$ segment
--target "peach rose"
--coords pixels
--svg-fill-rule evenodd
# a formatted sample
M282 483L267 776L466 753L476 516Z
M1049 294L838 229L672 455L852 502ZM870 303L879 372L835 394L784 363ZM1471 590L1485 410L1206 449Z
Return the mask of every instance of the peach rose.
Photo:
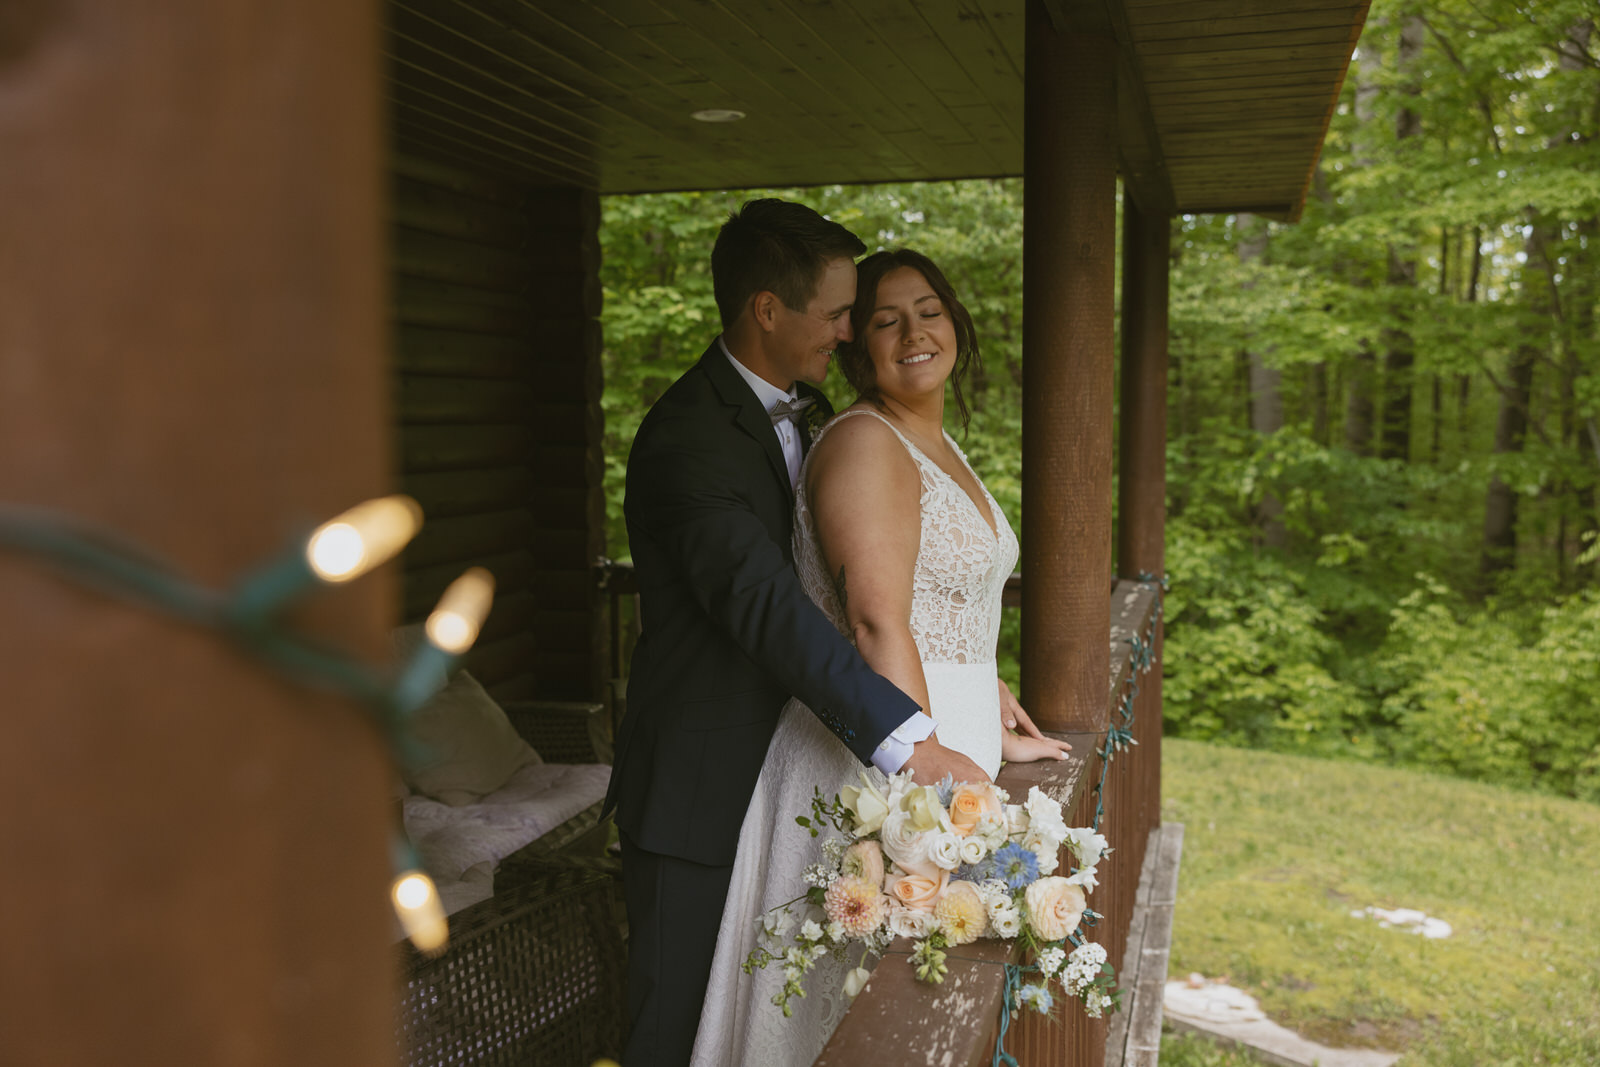
M1004 819L1004 810L993 783L963 783L955 787L950 804L950 818L954 833L965 838L985 819Z
M1032 928L1044 941L1057 941L1066 938L1078 927L1086 906L1086 899L1082 888L1061 877L1042 877L1029 885L1025 894L1025 901Z
M889 895L905 907L924 912L932 912L949 883L949 873L941 870L934 877L918 874L906 874L891 879L888 884Z

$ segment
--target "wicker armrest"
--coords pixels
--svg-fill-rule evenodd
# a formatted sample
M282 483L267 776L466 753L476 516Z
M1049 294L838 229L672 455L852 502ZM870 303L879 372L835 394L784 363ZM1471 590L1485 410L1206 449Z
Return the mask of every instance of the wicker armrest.
M584 702L512 701L502 705L515 730L548 762L575 764L610 763L613 755L608 722L602 705Z

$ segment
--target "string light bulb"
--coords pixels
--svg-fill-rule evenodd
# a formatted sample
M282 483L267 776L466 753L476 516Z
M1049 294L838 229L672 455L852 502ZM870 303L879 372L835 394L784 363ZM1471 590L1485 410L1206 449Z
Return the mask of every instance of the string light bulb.
M448 944L448 924L437 888L429 876L418 869L408 869L396 875L391 886L391 899L400 924L406 935L418 952L430 956L438 956Z
M484 568L474 567L464 573L447 588L425 623L425 631L430 642L442 651L458 656L464 653L475 641L492 603L494 584L493 575Z
M422 510L413 498L397 494L363 502L333 518L315 530L306 543L306 559L314 574L324 582L335 583L347 582L382 564L400 551L416 533L422 522Z

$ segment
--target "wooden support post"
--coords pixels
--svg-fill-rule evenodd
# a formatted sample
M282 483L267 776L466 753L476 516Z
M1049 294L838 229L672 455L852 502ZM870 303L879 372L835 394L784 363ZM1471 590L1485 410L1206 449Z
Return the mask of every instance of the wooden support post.
M1109 36L1056 32L1041 0L1028 5L1025 123L1024 343L1023 508L1023 701L1045 730L1099 733L1106 729L1109 658L1105 624L1111 574L1112 443L1116 178L1116 43Z
M210 585L223 585L342 508L390 489L389 381L383 332L380 21L375 3L295 0L29 0L0 14L0 456L0 500L54 510L116 531ZM6 1062L58 1064L377 1064L394 1058L389 882L390 771L382 739L359 706L293 682L235 651L222 638L78 586L26 557L0 550L0 600L8 620L0 652L8 731L0 750L0 847L8 861L0 935ZM325 593L295 622L373 660L396 609L392 576L379 573Z
M1147 213L1126 193L1123 200L1122 339L1117 551L1117 573L1122 579L1137 580L1141 574L1159 578L1164 574L1165 471L1167 434L1168 314L1171 221L1164 213ZM1150 638L1155 644L1155 664L1141 682L1140 714L1155 717L1139 732L1142 740L1138 758L1148 766L1148 787L1140 791L1139 826L1160 824L1160 793L1163 623L1159 618Z
M1122 373L1120 414L1117 576L1135 581L1141 573L1161 576L1164 566L1165 475L1168 349L1168 293L1170 222L1166 216L1145 214L1131 197L1123 197Z

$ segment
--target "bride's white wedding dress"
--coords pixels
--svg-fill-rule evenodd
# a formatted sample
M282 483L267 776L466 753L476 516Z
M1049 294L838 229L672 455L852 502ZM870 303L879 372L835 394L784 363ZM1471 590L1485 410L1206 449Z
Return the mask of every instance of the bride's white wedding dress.
M792 699L783 711L743 825L692 1061L695 1067L809 1067L849 1006L842 990L844 974L858 962L823 958L805 980L807 996L790 1000L794 1017L786 1019L770 999L784 984L781 964L745 976L740 967L756 943L759 921L765 913L804 892L803 869L820 860L820 842L794 823L796 816L809 815L815 788L830 798L845 785L858 784L863 769L882 787L882 773L864 766L803 704ZM993 778L1002 760L995 656L1004 583L1017 562L1018 542L998 506L984 488L985 517L960 485L895 429L921 471L920 530L910 625L922 663L940 741L970 757ZM803 587L842 633L850 633L821 553L802 478L795 505L794 556ZM822 433L847 417L882 417L868 409L842 412Z

